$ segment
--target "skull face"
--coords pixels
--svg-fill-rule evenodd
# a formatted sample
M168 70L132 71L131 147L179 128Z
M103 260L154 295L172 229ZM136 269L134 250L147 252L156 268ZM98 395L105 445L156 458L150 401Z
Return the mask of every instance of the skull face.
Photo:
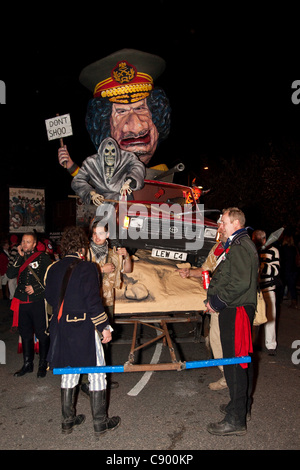
M105 163L109 166L114 166L116 154L116 147L113 141L109 140L106 145L103 152L104 153Z

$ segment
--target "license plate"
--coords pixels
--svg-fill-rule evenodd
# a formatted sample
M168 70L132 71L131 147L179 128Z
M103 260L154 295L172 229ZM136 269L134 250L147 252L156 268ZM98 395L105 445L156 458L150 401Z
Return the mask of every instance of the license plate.
M187 257L187 253L180 252L167 250L157 249L152 249L152 256L155 257L169 259L183 261L185 261Z

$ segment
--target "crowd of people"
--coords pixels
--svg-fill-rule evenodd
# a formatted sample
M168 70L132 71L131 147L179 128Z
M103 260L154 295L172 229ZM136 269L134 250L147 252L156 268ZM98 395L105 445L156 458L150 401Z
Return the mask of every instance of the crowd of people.
M112 338L113 324L114 289L120 286L122 273L129 273L132 269L132 260L126 248L110 247L108 227L99 220L95 220L90 229L89 239L82 228L68 227L63 233L59 249L54 249L52 242L46 238L38 240L36 233L25 233L20 239L15 233L1 241L0 264L2 299L11 302L10 307L13 312L13 327L17 328L21 339L24 365L13 375L20 377L34 370L35 337L38 343L39 362L36 377L45 378L48 368L63 367L82 367L105 365L106 349ZM278 307L283 300L290 298L290 308L297 308L297 279L299 272L299 249L291 233L286 230L277 242L268 246L266 232L259 229L249 234L245 226L245 214L235 207L224 210L218 222L218 238L201 268L186 268L177 270L181 278L196 277L201 278L203 271L209 271L210 283L207 291L206 312L210 319L209 344L214 358L250 355L258 344L258 333L253 326L258 290L262 292L266 307L267 322L263 325L265 350L272 356L277 352L276 321ZM210 433L217 435L244 435L247 430L247 420L251 418L253 364L220 365L221 376L219 380L208 385L211 390L228 388L230 399L229 404L219 406L224 418L220 423L211 423L207 428ZM62 433L70 433L75 425L83 423L86 417L75 414L75 397L80 379L83 392L89 395L96 437L119 426L121 421L119 416L108 418L106 396L107 382L106 373L92 373L81 377L77 374L63 374L61 378ZM118 387L117 382L109 385Z

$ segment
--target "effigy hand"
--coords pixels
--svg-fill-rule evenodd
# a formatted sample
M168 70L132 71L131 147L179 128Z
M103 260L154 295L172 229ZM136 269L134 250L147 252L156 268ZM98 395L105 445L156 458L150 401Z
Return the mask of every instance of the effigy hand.
M132 190L130 186L131 180L132 179L128 179L123 185L120 191L121 196L126 196L126 194L131 194L132 192Z
M99 206L103 203L104 199L104 196L99 194L94 191L90 191L91 199L94 205Z
M65 168L69 169L74 163L70 156L70 155L65 144L64 146L59 148L58 151L58 156L59 164Z

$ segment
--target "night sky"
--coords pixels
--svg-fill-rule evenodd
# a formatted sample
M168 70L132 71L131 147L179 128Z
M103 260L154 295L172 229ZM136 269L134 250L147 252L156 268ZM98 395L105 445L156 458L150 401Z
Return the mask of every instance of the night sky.
M119 49L134 48L159 55L166 60L167 68L155 85L164 89L170 101L172 110L171 133L155 154L151 164L165 162L170 166L181 160L186 167L201 176L202 168L213 163L216 169L219 157L242 159L274 138L299 139L300 106L292 103L292 83L299 78L299 29L294 11L280 7L279 11L241 10L234 10L214 8L208 13L196 2L186 1L175 7L172 1L154 1L146 7L137 2L121 2L93 4L86 6L86 2L77 9L62 10L60 4L48 4L42 14L30 7L7 14L8 31L1 32L1 78L6 84L6 105L0 107L1 129L1 178L4 185L45 187L48 201L63 199L72 193L69 174L57 162L59 140L48 142L44 120L59 114L70 113L74 135L64 140L74 160L79 164L95 151L85 128L85 111L92 94L79 83L78 77L83 67Z

